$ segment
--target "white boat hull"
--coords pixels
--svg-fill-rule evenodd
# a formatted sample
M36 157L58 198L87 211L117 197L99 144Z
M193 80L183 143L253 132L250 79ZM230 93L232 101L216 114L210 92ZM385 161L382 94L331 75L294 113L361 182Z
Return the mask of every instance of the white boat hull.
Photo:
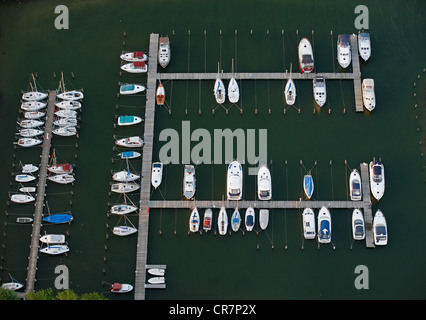
M233 213L231 217L231 227L234 232L237 232L239 230L241 223L241 216L239 212L238 208L236 208Z
M111 286L110 291L110 292L115 293L127 293L132 291L133 290L133 286L129 284L123 284L115 283Z
M146 61L148 60L148 56L144 53L140 51L135 51L133 52L123 52L120 56L121 59L128 62L142 61Z
M358 36L358 45L359 53L361 57L364 61L366 61L370 58L371 54L371 42L369 33L359 33Z
M23 129L19 131L19 135L23 137L33 137L38 136L44 133L44 131L37 129L29 128L31 129Z
M375 199L379 201L383 196L385 191L385 177L384 166L381 162L377 162L376 165L373 160L369 165L370 185L371 194ZM380 170L380 175L379 173Z
M269 210L267 209L260 209L259 214L259 223L262 230L266 230L267 227L269 222Z
M23 102L21 105L21 109L26 111L29 112L35 112L40 110L46 107L47 105L47 104L42 102L36 101L26 101L28 102Z
M155 268L150 268L149 270L148 268L148 273L155 276L164 276L165 274L165 269Z
M133 234L137 232L137 229L132 227L126 226L116 226L115 228L114 226L112 233L118 236L127 236Z
M242 168L241 164L237 161L233 161L228 165L227 176L227 196L228 200L241 200L242 198L243 175Z
M262 166L259 170L257 176L258 200L271 200L272 196L272 190L271 175L269 170L266 166Z
M11 290L15 291L20 289L23 288L23 285L19 283L15 282L12 282L8 283L4 283L2 284L2 288L9 290Z
M164 284L165 282L165 278L163 277L155 277L148 279L148 282L151 284Z
M338 36L337 47L337 57L339 65L343 68L347 68L350 65L351 61L351 47L349 41L349 36L345 35L340 35Z
M377 245L381 246L383 245L387 245L388 239L387 223L383 213L379 210L378 209L373 219L373 230L374 244Z
M137 190L140 188L139 184L133 183L117 183L111 185L111 191L117 193L129 193Z
M142 85L132 84L124 84L120 86L120 94L123 95L129 95L138 93L142 92L146 90L146 87Z
M373 111L376 105L375 93L374 88L374 80L372 79L364 79L362 82L362 89L363 103L365 108L369 111Z
M117 124L120 126L129 126L141 123L142 122L142 118L137 116L119 116Z
M227 231L228 225L228 217L226 211L227 210L223 207L221 207L218 218L218 226L219 234L221 235L225 235Z
M160 37L159 41L158 60L160 66L164 68L167 67L170 62L171 58L171 51L170 42L168 37Z
M146 73L148 68L147 64L143 63L143 65L139 66L136 61L131 63L128 63L121 66L121 69L124 71L131 73Z
M200 217L197 208L194 208L190 216L189 223L189 230L193 233L197 232L199 231Z
M189 200L193 198L195 194L196 186L195 171L195 167L192 165L185 165L184 172L184 176L183 185L184 195L187 200Z
M361 201L362 199L362 190L361 179L360 175L356 169L355 169L351 172L349 181L350 189L350 196L352 201Z
M217 78L215 82L214 88L213 92L217 103L222 104L225 102L226 96L226 90L222 80L218 78Z
M321 107L325 104L327 96L326 91L326 85L325 78L323 77L317 77L313 79L313 90L315 102Z
M19 138L16 144L21 147L30 147L38 145L42 143L42 141L38 139L30 138Z
M66 173L67 174L59 174L52 176L48 177L47 179L53 182L61 184L66 184L73 183L75 180L74 176Z
M298 46L299 65L301 73L309 73L313 71L314 69L314 59L312 47L308 39L307 38L303 38L300 42Z
M67 101L62 101L58 103L55 104L57 107L63 110L69 110L73 111L81 109L82 104L80 102L73 100L65 100Z
M212 210L208 208L208 209L205 210L203 222L203 230L207 232L207 231L211 230L212 221L213 219L213 215Z
M296 97L296 88L292 79L291 78L287 80L285 88L285 98L286 102L288 105L292 105L295 103Z
M137 211L138 208L134 206L125 204L119 204L111 207L111 212L112 214L123 215Z
M306 239L315 239L316 235L315 224L315 216L314 211L310 208L305 208L302 214L302 218L304 237Z
M69 247L66 245L49 245L49 246L39 250L42 254L43 253L51 255L58 255L63 254L69 251Z
M58 94L57 98L70 101L83 99L84 98L84 94L80 91L74 90L70 91L68 91Z
M154 162L152 165L151 183L154 188L157 189L160 185L162 181L163 167L163 163L159 162Z
M29 203L35 201L35 198L29 195L23 194L15 194L10 197L11 201L15 203L22 204Z
M132 137L120 139L115 142L117 146L128 147L142 147L143 143L143 141L140 137L136 136L134 136Z
M61 244L65 243L65 235L57 234L49 234L40 237L40 241L43 243L52 244Z
M34 91L30 92L27 92L23 93L22 98L23 100L28 101L37 101L45 99L48 95L45 93Z
M134 181L140 178L140 176L136 174L134 174L124 170L116 173L112 177L114 181L123 182L129 182Z
M238 85L236 80L234 79L236 78L231 78L231 79L228 86L228 98L231 103L236 103L240 100L239 99L240 94Z

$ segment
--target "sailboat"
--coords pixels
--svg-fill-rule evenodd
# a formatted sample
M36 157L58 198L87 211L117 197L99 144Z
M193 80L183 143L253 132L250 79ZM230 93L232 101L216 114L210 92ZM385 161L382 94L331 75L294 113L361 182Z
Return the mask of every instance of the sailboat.
M241 164L237 161L233 160L228 166L227 175L227 196L228 200L241 200L242 198L243 175L242 168Z
M38 101L26 101L21 104L21 109L28 112L33 112L38 111L46 107L47 105L48 104Z
M37 171L38 171L38 167L32 164L24 164L26 165L22 165L22 173L33 173Z
M272 196L272 192L271 188L272 186L271 179L271 175L269 170L267 166L263 165L259 170L257 176L258 192L258 196L259 200L270 200Z
M292 63L290 66L290 76L288 80L287 81L285 88L285 98L286 102L288 105L292 105L295 103L296 95L296 89L293 81L291 77L292 69Z
M241 222L241 216L239 212L238 208L235 208L235 209L231 217L231 227L234 232L237 232L239 230Z
M196 190L196 188L195 169L193 165L185 165L183 182L184 194L185 198L189 200L193 198Z
M135 191L139 189L140 187L140 185L135 183L127 183L129 182L124 183L120 182L121 183L116 183L111 185L111 191L117 193L127 193Z
M23 288L24 285L19 282L15 279L9 274L10 277L12 281L10 282L4 283L2 284L2 288L15 291L20 289Z
M307 239L314 239L316 235L315 226L315 216L314 211L310 208L305 208L302 214L303 228L304 238Z
M320 210L318 216L318 242L323 243L330 243L331 241L331 216L329 211L324 205Z
M309 174L305 175L303 181L303 185L305 194L308 199L310 199L313 193L314 189L314 185L312 176L309 171Z
M78 123L76 118L71 117L69 118L61 118L57 119L52 123L56 126L61 127L73 127L77 126Z
M69 251L69 247L66 245L60 244L56 244L58 245L49 245L46 247L39 250L42 254L43 253L51 255L59 255L65 253Z
M207 232L207 231L211 230L212 221L213 215L212 210L209 208L205 210L203 222L203 230Z
M48 244L61 244L65 243L65 235L61 234L47 234L45 235L40 237L40 242Z
M17 123L20 127L25 128L33 128L42 126L44 123L44 122L39 120L33 119L25 119L23 120L17 122Z
M27 119L38 119L44 116L45 116L46 113L45 112L37 111L28 111L24 113L24 118Z
M228 85L228 98L231 103L236 103L239 101L239 97L240 93L239 92L239 88L237 82L233 76L230 81ZM232 58L232 73L234 73L234 61Z
M251 206L246 210L245 217L245 226L247 231L252 231L253 228L255 223L255 214L254 210Z
M72 126L66 126L62 127L59 127L53 130L52 133L61 136L73 136L77 134L77 130L76 127Z
M350 179L349 183L350 189L350 196L352 201L359 201L363 198L362 197L361 178L357 170L358 169L353 169L353 170L350 175Z
M48 177L47 179L53 182L61 184L66 184L73 183L75 180L74 176L72 174L66 173L64 174L58 174Z
M81 102L80 102L73 100L65 100L54 104L60 109L65 110L71 110L73 111L81 109L82 105Z
M15 181L23 183L21 182L30 182L36 179L37 178L30 174L19 174L15 176Z
M163 163L161 162L154 162L152 165L151 183L154 188L157 189L161 183L162 181L163 167Z
M47 98L48 94L47 94L43 92L38 92L35 78L33 74L31 74L32 80L33 80L34 88L31 82L29 84L30 88L31 86L31 91L25 92L23 92L22 97L23 100L28 101L38 101Z
M222 206L220 210L217 223L218 223L219 234L221 235L225 235L227 231L228 225L228 219L225 207Z
M141 156L141 153L134 151L126 151L118 154L118 156L122 159L133 159Z
M28 129L23 129L19 130L19 135L23 137L28 137L26 138L38 136L44 133L44 131L38 129L30 128Z
M194 208L190 216L189 223L189 230L194 233L199 231L200 217L197 208Z
M112 214L123 215L137 211L138 208L135 206L127 204L118 204L111 207L111 212Z
M134 181L140 178L140 175L134 174L130 172L127 170L123 170L118 172L115 172L112 178L115 181L123 182L127 182Z
M73 110L68 110L63 109L65 110L59 110L55 112L55 115L62 118L77 118L77 111Z
M118 236L127 236L133 234L137 232L137 229L133 227L125 226L116 226L115 228L114 226L112 233Z
M267 209L260 209L259 212L259 223L262 230L265 230L267 228L269 221L269 210Z
M80 100L84 98L84 94L80 91L76 90L72 90L70 91L65 91L59 94L58 93L58 98L61 99L70 101L75 100Z
M226 96L226 90L222 80L220 79L219 74L219 62L218 65L218 73L214 86L213 92L217 103L222 104L225 102Z
M131 62L138 61L147 61L148 59L148 57L144 52L140 51L134 51L132 52L122 52L122 54L120 56L121 59L125 61Z
M35 198L29 195L25 194L13 194L12 196L11 194L10 200L15 203L22 204L29 203L35 201Z
M15 144L21 147L30 147L38 145L42 143L42 140L31 138L19 138L17 142Z
M164 105L165 101L165 89L161 82L161 80L157 88L156 95L156 99L157 105Z
M74 168L75 167L71 164L67 163L57 164L56 152L54 148L52 155L52 164L47 167L48 170L53 173L57 174L61 174L72 173Z

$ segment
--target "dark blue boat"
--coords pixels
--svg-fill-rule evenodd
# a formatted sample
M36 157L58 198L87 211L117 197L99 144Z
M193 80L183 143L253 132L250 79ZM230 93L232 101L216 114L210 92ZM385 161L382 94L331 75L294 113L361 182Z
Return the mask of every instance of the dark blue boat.
M73 220L73 216L69 214L53 214L55 215L50 215L41 219L45 222L46 222L58 224L70 222Z

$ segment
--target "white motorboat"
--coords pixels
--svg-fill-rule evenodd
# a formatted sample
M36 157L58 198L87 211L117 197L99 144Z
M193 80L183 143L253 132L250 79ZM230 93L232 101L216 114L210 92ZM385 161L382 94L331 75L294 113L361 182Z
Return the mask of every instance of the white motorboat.
M72 91L66 91L59 94L58 95L57 97L60 99L71 101L72 100L80 100L84 98L84 94L80 91L74 90L70 90Z
M48 177L47 179L53 182L61 184L67 184L71 183L75 181L74 175L67 173L63 174L58 174Z
M135 183L123 183L119 182L121 183L116 183L111 185L111 191L117 193L129 193L138 190L140 187L140 185Z
M11 194L10 200L15 203L21 204L28 203L35 201L35 198L29 195L25 194L13 194L12 196Z
M67 245L63 245L60 244L56 245L49 245L45 248L38 250L42 253L43 253L51 255L57 255L65 253L69 251L69 247Z
M127 182L134 181L140 178L140 175L135 174L130 172L126 170L122 170L113 174L112 179L115 181L123 182Z
M255 223L255 214L254 209L250 206L251 207L247 208L245 215L245 226L247 231L252 231Z
M134 84L124 84L120 86L120 94L123 95L129 95L138 93L142 92L146 90L146 87L142 85Z
M199 231L200 217L197 208L194 208L190 216L189 223L189 230L194 233Z
M118 156L122 159L132 159L137 158L141 156L141 153L134 151L126 151L118 154Z
M131 73L146 73L148 69L148 65L143 61L141 62L134 62L123 64L121 67L122 70Z
M26 164L22 166L22 173L33 173L37 171L38 171L38 167L32 164Z
M371 192L371 193L376 200L380 200L384 194L385 188L385 177L384 166L381 161L377 161L374 159L369 165L370 186Z
M22 99L26 101L37 101L45 99L48 95L48 94L42 92L34 91L29 91L31 92L26 92L22 94Z
M16 220L17 223L29 223L33 222L33 218L29 217L17 217Z
M16 142L16 146L17 145L21 147L30 147L38 145L42 143L42 140L37 139L33 138L21 138Z
M127 293L132 291L133 290L133 286L129 284L115 283L113 284L112 284L110 288L110 292L115 293Z
M185 165L184 172L183 184L184 194L185 198L189 200L193 198L196 190L195 168L193 165Z
M370 34L368 33L359 33L358 36L358 43L359 53L361 57L364 61L366 61L370 58L371 54L371 47Z
M213 215L212 210L209 208L205 210L203 222L203 230L207 232L207 231L211 230Z
M364 79L362 82L362 89L363 103L365 108L371 112L375 107L376 105L375 93L374 88L374 80L372 79Z
M17 123L20 127L25 128L33 128L41 126L45 123L44 122L39 120L31 119L25 119L23 120L17 122Z
M159 276L164 276L165 274L165 269L157 268L150 268L149 270L148 268L148 273L152 275Z
M358 209L354 209L353 211L352 218L352 225L353 239L356 240L361 240L365 239L365 225L363 216L362 212Z
M111 212L112 214L123 215L137 211L138 208L136 206L125 204L119 204L111 207Z
M374 242L375 245L387 245L388 239L387 223L385 217L382 212L381 210L377 210L373 218Z
M73 111L81 109L82 105L81 102L80 102L73 100L64 100L66 101L62 101L54 104L57 106L57 107L63 110L68 110Z
M38 111L46 107L47 105L47 104L42 102L36 101L26 101L21 104L21 109L28 112L33 112Z
M143 143L143 140L138 136L134 136L130 137L117 140L115 143L117 146L128 147L142 147Z
M313 79L313 88L314 98L317 104L321 107L325 104L326 100L326 87L325 78L321 76L318 76Z
M62 118L77 118L77 111L73 110L60 110L55 112L55 115Z
M265 230L267 228L269 221L269 210L267 209L260 209L259 212L259 223L262 230Z
M270 200L272 196L272 190L271 175L269 170L267 166L263 165L259 170L257 175L257 179L258 195L259 200Z
M242 168L241 164L237 161L233 161L228 165L227 174L227 196L228 200L241 200L242 198L243 176Z
M331 216L329 211L324 205L320 210L318 214L318 242L321 243L330 243L331 241Z
M28 174L19 174L15 176L15 181L22 183L34 181L37 178L32 175Z
M10 282L8 283L4 283L2 284L2 288L9 290L11 290L15 291L21 289L23 286L23 284L15 282Z
M237 232L239 230L241 223L241 216L239 212L238 208L236 208L233 213L231 217L231 227L234 232Z
M284 94L285 92L285 98L286 102L288 105L292 105L295 103L296 97L296 88L291 76L292 64L290 67L290 76L286 83L285 89Z
M218 222L217 220L219 232L220 235L225 235L227 231L228 225L228 218L225 207L221 207L218 217Z
M148 279L148 283L153 284L164 284L165 282L165 278L163 277L155 277Z
M343 68L347 68L350 65L351 61L351 48L349 39L349 35L345 34L341 34L338 36L337 45L337 57L339 65Z
M140 51L134 51L132 52L122 52L122 54L120 56L121 59L125 61L131 62L140 61L147 61L148 59L148 57L144 52Z
M161 67L165 68L170 63L171 57L171 49L170 44L169 37L160 37L159 40L158 60L158 61Z
M155 162L152 164L152 168L151 181L152 185L155 189L158 188L162 181L163 167L163 163L159 162Z
M240 93L239 92L239 88L237 82L234 77L232 77L228 85L228 98L231 103L237 103L239 100Z
M21 187L20 189L19 187L19 191L25 193L35 192L36 191L36 187Z
M78 123L76 118L60 118L56 120L52 123L56 126L62 127L69 126L73 127L77 126Z
M226 96L226 90L222 80L218 77L215 82L213 92L217 103L222 104L225 102Z
M114 226L112 233L118 236L127 236L133 234L137 232L137 229L133 227L125 226L116 226L115 228Z
M309 174L305 175L303 181L303 186L306 197L309 199L311 198L314 190L314 185L312 176L309 171Z
M61 174L72 173L74 168L72 164L66 163L62 163L64 164L54 164L52 165L47 168L50 172L57 174Z
M28 111L24 113L24 118L27 119L38 119L44 116L45 116L45 112L37 111Z
M302 214L303 228L304 238L307 239L315 239L316 234L315 225L315 216L314 211L310 208L305 208Z
M308 39L307 38L303 38L300 42L298 46L298 51L299 61L300 71L303 73L309 73L313 71L314 69L314 59L312 47Z
M52 133L56 135L63 136L73 136L77 134L77 130L76 127L72 126L66 126L64 127L59 127L53 130Z
M361 178L357 169L353 169L353 170L350 175L349 183L350 189L350 196L352 201L360 201L362 198Z
M65 235L59 234L47 234L45 235L40 237L40 241L43 243L52 244L61 244L65 243Z
M142 118L137 116L132 116L127 115L123 116L120 116L118 119L118 123L116 123L120 126L128 126L137 124L142 122Z
M156 102L158 106L164 105L165 101L165 90L164 86L160 83L157 88L156 93Z
M23 129L19 130L19 135L23 137L34 137L40 135L44 133L44 131L38 129L30 128L28 129Z

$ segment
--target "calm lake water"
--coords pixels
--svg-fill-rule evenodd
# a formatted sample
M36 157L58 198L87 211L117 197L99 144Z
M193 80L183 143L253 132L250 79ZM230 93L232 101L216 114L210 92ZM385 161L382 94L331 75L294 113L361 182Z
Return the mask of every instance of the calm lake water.
M154 162L164 142L157 140L161 131L169 127L181 133L182 121L190 121L191 132L202 127L213 133L215 129L250 129L267 129L267 161L272 173L274 200L297 200L303 196L301 182L305 170L312 169L315 185L314 200L344 200L348 199L347 184L350 170L379 156L386 168L386 192L380 203L373 202L373 214L378 208L384 212L388 224L389 242L386 247L367 249L364 242L352 242L351 210L332 210L332 244L318 247L316 241L303 241L300 210L272 210L267 231L242 233L220 236L213 232L187 235L189 210L150 210L148 264L167 264L167 290L147 290L146 299L426 299L425 252L421 244L426 223L425 129L425 23L426 5L424 1L368 1L369 30L372 40L372 55L368 62L361 62L362 78L375 78L377 105L373 112L355 113L352 81L331 80L327 82L327 103L321 110L314 105L311 81L295 81L298 96L295 107L285 108L283 98L284 81L244 80L239 83L242 101L238 106L217 107L212 92L214 81L164 81L170 113L164 107L156 110ZM146 83L146 76L120 75L120 54L122 50L148 50L150 32L169 35L172 46L172 61L163 72L216 72L219 61L224 72L230 72L233 58L235 71L244 72L282 72L298 66L297 45L302 37L309 37L314 47L317 72L341 72L335 59L337 34L358 32L354 25L356 1L203 1L78 1L35 1L0 5L0 106L1 128L0 205L1 281L10 281L9 274L25 284L32 226L15 224L16 216L33 215L33 205L7 205L8 193L18 191L11 172L16 172L18 163L39 163L41 148L13 149L22 90L27 90L31 73L37 73L37 81L44 90L57 88L62 71L68 88L85 89L78 139L55 137L53 144L60 161L76 163L75 186L47 185L46 212L71 211L75 219L71 225L43 226L42 233L66 233L70 251L67 256L39 256L36 289L54 287L55 266L64 264L69 268L69 287L79 293L98 291L113 299L133 299L133 295L114 296L108 293L109 284L115 282L134 283L136 235L119 239L111 233L113 226L124 223L117 217L107 215L108 205L119 201L117 194L110 195L111 171L125 168L125 163L111 160L117 158L113 136L143 135L143 126L115 129L116 115L144 115L145 96L117 98L119 81ZM197 199L223 199L226 186L226 164L197 164ZM182 199L183 164L170 164L165 167L160 191L152 192L152 199ZM69 8L69 30L56 30L54 8L61 3ZM256 199L256 177L248 175L248 163L244 168L244 200ZM357 290L354 284L358 264L368 267L369 290ZM136 160L130 163L136 171L140 171L141 162ZM137 226L137 215L131 215L128 219ZM129 197L136 202L140 199L137 193Z

